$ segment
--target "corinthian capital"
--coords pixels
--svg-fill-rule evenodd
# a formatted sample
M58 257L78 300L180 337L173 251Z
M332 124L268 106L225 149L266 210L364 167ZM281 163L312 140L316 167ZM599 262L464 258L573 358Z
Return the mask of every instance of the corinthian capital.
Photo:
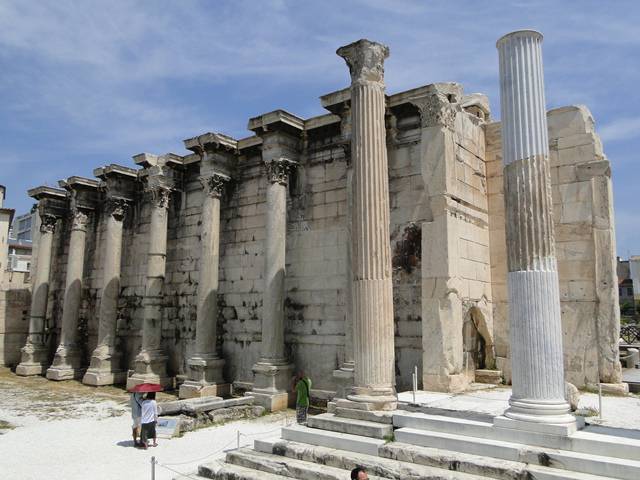
M203 186L205 193L209 196L217 198L220 198L224 192L224 188L231 178L228 176L216 173L209 176L201 176L199 179Z
M42 233L54 233L57 221L57 217L54 215L45 213L40 215L41 220L40 231Z
M283 157L265 161L265 164L267 171L268 180L272 183L278 183L284 185L288 185L288 178L290 174L297 165L297 162Z
M115 220L119 221L123 220L129 207L129 202L123 198L111 197L107 198L105 210L108 215L112 216Z
M86 230L87 225L88 221L88 216L86 212L77 208L73 208L71 214L72 230Z
M366 84L375 83L384 84L384 61L389 55L389 48L384 45L364 39L362 39L340 48L335 52L345 60L350 70L352 84Z
M456 106L451 103L445 94L441 93L435 93L430 95L416 99L411 101L419 110L421 121L421 126L424 128L436 126L445 126L453 131L457 112Z
M165 185L154 185L148 187L147 190L151 193L153 205L157 208L167 209L169 206L170 198L172 190L171 188Z

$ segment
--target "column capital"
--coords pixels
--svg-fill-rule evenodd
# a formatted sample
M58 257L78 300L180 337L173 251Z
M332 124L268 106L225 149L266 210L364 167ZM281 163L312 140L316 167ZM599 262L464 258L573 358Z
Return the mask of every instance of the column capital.
M48 213L41 212L40 215L41 222L40 227L40 233L54 233L58 218L58 217L52 214Z
M454 103L452 103L447 95L442 92L438 92L411 100L411 103L418 108L421 121L422 128L427 128L432 127L443 126L451 130L455 129L455 121L458 111Z
M87 226L89 218L88 211L77 207L71 209L70 219L71 217L71 229L74 230L86 231Z
M351 76L352 84L378 84L384 88L384 61L389 55L389 48L385 45L365 39L362 39L337 49L336 53L345 60L349 68Z
M152 202L154 206L158 208L167 209L169 205L172 188L166 185L149 185L145 190L151 193Z
M281 157L264 161L266 168L267 176L270 183L278 183L282 185L287 185L290 173L298 166L298 163L287 158Z
M231 179L229 176L218 173L214 173L209 175L198 177L201 183L205 192L208 196L216 198L220 198L224 192L224 188Z
M124 198L118 197L107 197L106 201L105 210L106 214L113 217L116 221L123 221L128 209L130 204L129 200Z

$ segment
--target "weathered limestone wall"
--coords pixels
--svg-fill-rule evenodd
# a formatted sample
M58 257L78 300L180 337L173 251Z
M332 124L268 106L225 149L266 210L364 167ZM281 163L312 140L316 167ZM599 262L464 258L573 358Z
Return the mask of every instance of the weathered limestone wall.
M592 115L585 106L571 106L548 111L551 175L555 233L560 289L564 361L566 379L580 388L601 381L605 383L620 383L620 368L617 353L617 333L619 329L619 314L615 265L615 240L610 165L603 153L601 143L595 131ZM490 218L491 266L497 365L510 380L509 351L509 327L507 318L506 261L503 186L501 159L501 132L499 123L493 123L486 126L488 190Z
M30 293L29 272L4 272L4 281L0 283L0 366L12 367L18 364L20 360L20 349L25 345L29 327L29 310L31 297Z

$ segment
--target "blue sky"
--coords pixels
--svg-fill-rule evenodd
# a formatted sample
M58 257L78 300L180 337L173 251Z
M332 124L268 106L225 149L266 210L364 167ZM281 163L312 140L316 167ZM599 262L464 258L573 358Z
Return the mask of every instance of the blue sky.
M137 153L185 153L181 140L208 131L219 131L238 137L246 136L247 118L281 107L304 118L323 113L317 97L348 85L348 73L343 61L334 54L337 47L363 37L388 44L392 53L386 64L387 91L391 93L438 81L460 81L467 91L489 94L494 117L499 117L498 74L496 40L507 31L531 27L545 34L544 54L548 108L581 103L591 108L613 169L619 255L640 254L638 195L640 177L635 162L640 146L640 1L421 1L399 0L323 1L103 0L0 0L0 182L8 187L7 206L25 212L32 203L25 190L41 184L56 185L58 179L73 175L91 176L92 168L108 163L132 164L131 156Z

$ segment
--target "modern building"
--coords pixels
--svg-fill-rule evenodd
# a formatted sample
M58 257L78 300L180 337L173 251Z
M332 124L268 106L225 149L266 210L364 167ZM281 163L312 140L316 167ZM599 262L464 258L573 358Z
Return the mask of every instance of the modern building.
M6 194L6 187L0 184L0 281L2 278L3 274L8 268L8 252L9 228L12 222L15 211L12 209L4 208L4 201Z

